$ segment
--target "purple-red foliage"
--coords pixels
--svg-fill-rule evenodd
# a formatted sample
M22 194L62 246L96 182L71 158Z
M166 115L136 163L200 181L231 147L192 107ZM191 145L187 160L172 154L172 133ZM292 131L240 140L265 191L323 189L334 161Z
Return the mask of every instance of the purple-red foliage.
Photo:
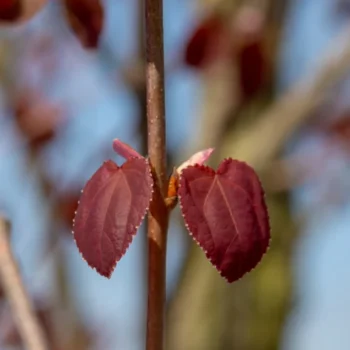
M270 230L267 210L264 198L264 193L258 177L252 168L245 163L236 160L226 159L220 165L217 171L202 165L191 166L183 170L180 177L179 195L182 212L187 226L194 239L204 251L207 257L229 283L240 278L257 265L268 248L270 237Z
M104 10L100 0L64 0L68 23L69 23L73 31L85 48L97 48L99 40L103 27L104 21Z
M86 184L79 204L74 224L74 237L79 250L84 258L91 267L96 269L102 276L110 277L117 263L125 253L138 229L149 207L153 190L153 182L148 161L144 158L130 158L120 167L111 161L105 162Z
M266 85L270 78L269 60L265 49L266 23L262 11L248 5L247 8L242 10L237 16L232 31L221 17L216 14L212 14L202 20L188 39L185 49L184 62L187 65L201 70L205 69L222 58L228 58L228 62L232 61L232 66L237 68L238 76L238 80L242 102L244 103L255 97Z
M0 24L9 26L10 25L17 25L29 20L39 12L46 4L48 0L0 0Z
M164 200L170 211L176 204L179 195L183 216L190 233L203 249L209 259L227 281L232 282L238 279L257 265L268 248L270 237L269 220L262 187L254 170L245 163L236 160L228 159L223 161L216 172L212 169L203 165L213 152L211 148L196 153L174 171L169 181L168 197ZM117 263L125 253L131 242L149 207L153 191L153 182L148 161L126 144L115 138L113 142L113 149L127 161L120 167L111 161L105 162L85 185L75 219L74 235L78 248L85 260L103 276L110 277Z
M264 85L267 76L267 66L266 53L265 55L262 41L257 41L253 42L249 42L242 46L242 47L237 53L239 79L241 90L242 97L244 100L249 99L253 97L261 90Z
M225 31L224 25L220 17L213 15L211 17L205 18L193 32L186 46L184 60L187 65L198 68L202 68L217 58L221 54L220 49L220 44L222 41L223 35Z
M12 21L17 19L20 15L22 11L22 6L23 8L22 2L19 0L1 0L0 3L0 21Z

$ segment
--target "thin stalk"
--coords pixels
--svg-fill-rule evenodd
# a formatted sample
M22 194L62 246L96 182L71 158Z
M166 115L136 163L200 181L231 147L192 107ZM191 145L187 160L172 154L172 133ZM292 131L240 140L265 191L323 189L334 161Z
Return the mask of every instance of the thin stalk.
M148 152L153 173L155 185L153 197L148 217L148 305L146 346L147 350L163 350L163 345L166 268L166 248L168 221L169 214L164 201L167 188L166 163L165 120L164 81L163 24L163 5L162 0L145 0L146 65L146 85L148 140Z
M22 339L25 349L30 350L47 350L48 348L44 333L33 310L31 302L22 282L15 260L12 254L9 238L9 231L7 222L0 217L0 279L4 289L5 294L10 304L12 313L14 317L17 328Z

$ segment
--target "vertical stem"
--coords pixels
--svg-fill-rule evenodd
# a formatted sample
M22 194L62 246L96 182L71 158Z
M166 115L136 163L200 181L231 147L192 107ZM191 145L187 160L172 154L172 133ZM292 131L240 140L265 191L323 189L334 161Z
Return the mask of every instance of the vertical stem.
M164 311L165 299L166 264L166 247L168 220L169 215L164 200L167 185L166 168L165 119L164 86L163 25L163 8L162 0L145 0L146 58L146 82L148 137L148 151L155 183L155 187L148 218L148 243L149 247L148 286L148 299L147 332L146 346L147 350L163 350Z
M28 296L23 285L16 263L12 254L9 239L8 225L0 216L0 278L7 298L8 298L15 321L23 342L25 349L30 350L44 350L48 349L45 337L34 311Z

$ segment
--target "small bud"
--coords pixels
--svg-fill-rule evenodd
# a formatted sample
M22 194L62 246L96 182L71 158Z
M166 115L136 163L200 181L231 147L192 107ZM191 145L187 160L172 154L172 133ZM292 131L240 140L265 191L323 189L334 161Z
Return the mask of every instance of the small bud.
M204 150L203 150L196 153L183 163L177 168L177 172L180 174L182 171L184 169L189 166L197 164L199 165L203 165L209 158L213 152L214 150L214 148L209 148Z

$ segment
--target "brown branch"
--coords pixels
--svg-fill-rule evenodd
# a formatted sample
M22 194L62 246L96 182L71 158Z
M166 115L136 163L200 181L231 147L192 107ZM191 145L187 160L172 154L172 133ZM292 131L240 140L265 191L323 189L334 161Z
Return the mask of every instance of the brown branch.
M169 215L164 200L167 186L166 169L165 116L164 87L164 65L163 42L163 5L162 0L145 0L146 53L146 85L148 132L148 151L155 183L154 193L150 208L148 219L149 264L148 281L148 307L146 349L151 350L163 350L164 309L165 301L166 261L166 247L168 220Z
M48 349L46 339L35 314L28 295L26 292L24 287L10 247L8 223L4 219L0 218L0 278L6 295L9 301L15 321L23 342L27 350L44 350Z

